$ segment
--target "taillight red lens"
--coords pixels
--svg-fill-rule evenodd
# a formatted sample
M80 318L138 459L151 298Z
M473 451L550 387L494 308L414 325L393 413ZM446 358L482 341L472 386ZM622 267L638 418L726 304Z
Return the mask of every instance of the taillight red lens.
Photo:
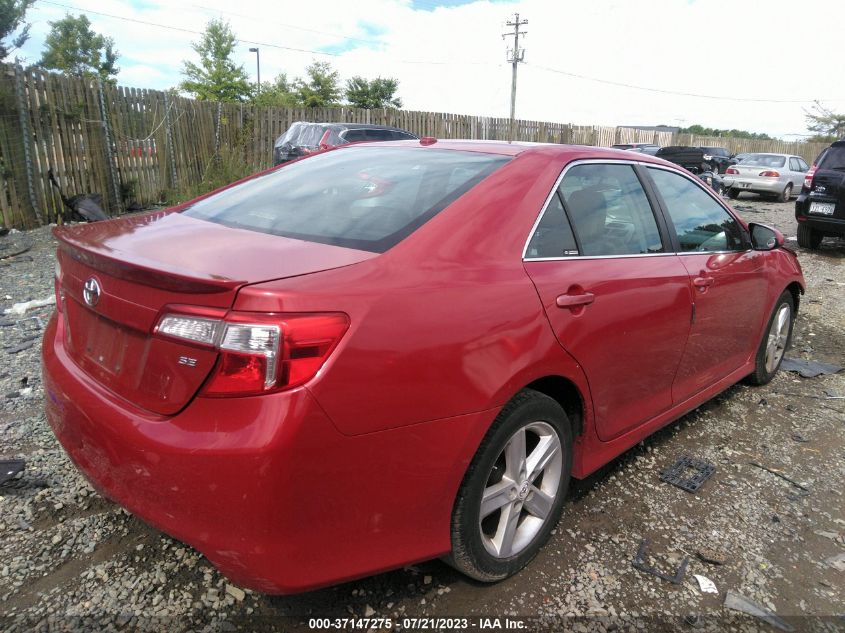
M812 190L814 175L817 169L816 165L813 165L807 173L804 180L803 187L808 190Z
M767 170L759 173L759 176L764 177L772 177L776 178L780 176L779 172L771 170Z
M732 167L729 167L726 171L725 173L728 174L739 174L739 172L736 168Z
M312 379L323 365L349 326L349 319L344 313L287 314L233 313L220 320L192 314L165 314L160 320L155 330L157 334L180 339L199 345L219 349L220 355L217 364L202 391L202 395L216 397L252 395L292 388Z

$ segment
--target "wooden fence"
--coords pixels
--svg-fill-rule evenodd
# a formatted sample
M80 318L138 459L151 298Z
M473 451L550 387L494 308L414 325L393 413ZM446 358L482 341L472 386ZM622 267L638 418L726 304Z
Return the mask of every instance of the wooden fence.
M121 213L129 202L145 206L167 200L202 184L215 157L225 148L236 152L249 169L256 170L271 166L274 140L295 121L357 122L398 126L421 136L444 138L506 139L509 119L389 109L367 110L347 108L278 108L196 101L171 92L120 87L90 79L82 79L16 66L0 64L0 217L6 227L27 228L56 220L62 202L47 178L51 170L68 195L95 192L102 195L105 209L111 214ZM559 123L517 120L515 140L605 146L626 142L652 142L663 146L675 144L720 145L734 151L773 151L799 154L811 162L825 145L727 139L710 139L628 128L581 126Z

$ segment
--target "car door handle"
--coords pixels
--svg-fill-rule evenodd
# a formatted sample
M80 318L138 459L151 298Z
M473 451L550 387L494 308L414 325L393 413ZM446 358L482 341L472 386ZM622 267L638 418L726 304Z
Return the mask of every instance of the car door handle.
M701 289L705 289L713 285L715 281L714 277L705 276L696 277L693 281L693 283L696 287Z
M556 305L561 308L575 308L581 306L585 306L593 303L595 299L594 293L584 292L579 294L565 294L561 295L556 298Z

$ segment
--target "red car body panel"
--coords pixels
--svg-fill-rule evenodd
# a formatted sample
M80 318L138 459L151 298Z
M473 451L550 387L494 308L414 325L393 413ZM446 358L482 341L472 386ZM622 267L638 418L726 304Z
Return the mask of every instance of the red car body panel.
M551 378L565 382L578 394L572 414L578 424L572 474L584 477L660 427L692 409L753 370L753 357L776 298L791 284L804 285L796 258L785 250L727 255L677 255L556 262L522 261L524 244L564 166L574 160L602 158L669 165L644 155L582 147L439 142L432 147L510 155L514 158L383 255L233 229L168 212L59 231L62 271L60 307L47 329L43 350L48 420L69 455L100 491L159 528L197 548L235 582L272 594L300 591L447 554L450 549L450 520L455 497L469 462L500 408L523 387ZM155 337L153 329L161 314L188 304L207 314L344 312L351 324L321 369L304 386L263 396L203 398L201 385L215 363L214 352ZM597 302L580 310L557 308L556 296L589 285ZM82 285L92 276L103 282L96 315L83 315ZM121 354L113 350L128 349L143 369L128 378L115 368ZM726 332L721 359L706 354L707 332ZM87 342L99 326L121 343L92 350ZM191 377L171 360L188 349L198 362ZM691 281L703 270L717 281L702 294ZM397 144L428 151L414 141Z

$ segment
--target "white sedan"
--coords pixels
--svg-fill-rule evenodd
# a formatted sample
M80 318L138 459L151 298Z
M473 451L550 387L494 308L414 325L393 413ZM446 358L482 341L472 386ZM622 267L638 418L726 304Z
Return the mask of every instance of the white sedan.
M730 198L737 199L743 191L776 197L780 202L787 202L792 197L800 193L806 174L810 168L803 158L795 155L768 153L750 153L736 164L728 168L723 177L723 184Z

